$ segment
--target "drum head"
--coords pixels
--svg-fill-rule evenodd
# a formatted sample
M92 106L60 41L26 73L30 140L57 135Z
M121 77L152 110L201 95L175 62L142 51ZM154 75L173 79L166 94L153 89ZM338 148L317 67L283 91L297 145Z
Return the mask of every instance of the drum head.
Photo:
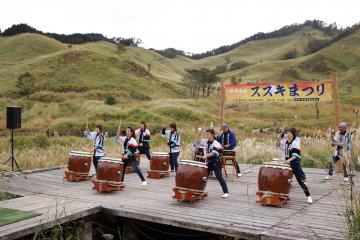
M99 161L104 161L118 163L122 163L122 159L118 158L103 157L101 157Z
M291 168L288 164L276 162L264 162L262 166L273 168L279 168L289 170L291 171L292 170Z
M166 152L152 152L152 155L157 156L164 156L164 155L168 156L170 154Z
M70 151L69 155L84 156L91 156L90 152L76 151Z
M194 166L207 168L207 167L206 163L198 162L200 161L185 160L181 160L180 159L179 164L190 165Z

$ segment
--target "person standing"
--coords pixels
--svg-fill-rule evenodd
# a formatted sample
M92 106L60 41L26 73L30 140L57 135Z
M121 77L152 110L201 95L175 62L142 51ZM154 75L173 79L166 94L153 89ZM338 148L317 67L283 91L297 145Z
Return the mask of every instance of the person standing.
M220 156L222 147L219 142L215 139L215 130L211 129L206 130L208 139L206 149L206 154L202 157L206 162L208 169L208 177L213 170L215 174L215 175L221 186L223 193L222 197L225 198L229 197L229 193L225 179L222 176L222 165L220 161Z
M137 142L135 138L135 131L132 127L128 127L126 130L126 138L123 145L124 152L122 156L122 160L124 164L123 166L123 170L122 183L124 180L124 178L126 170L127 165L130 163L135 173L136 172L137 173L142 182L141 186L142 185L144 186L148 184L145 179L142 173L138 167L137 165L136 158L137 149L138 147Z
M335 150L332 160L329 164L329 168L328 175L325 176L324 180L329 180L332 176L333 174L334 164L340 160L342 161L343 171L343 180L348 183L349 179L348 178L347 167L351 158L351 132L347 130L347 125L345 122L341 122L338 126L338 131L334 134L331 137L331 144L334 148L335 146Z
M135 133L138 137L138 149L140 154L145 154L149 161L150 159L151 161L150 147L150 143L151 141L150 136L150 132L147 128L147 124L146 121L141 121L140 124L140 128L135 131Z
M103 128L102 125L98 124L95 126L95 130L94 132L90 132L88 129L84 132L84 136L89 139L92 139L93 141L93 145L91 149L90 150L93 154L93 164L96 172L99 159L104 156L105 136L103 132Z
M224 150L231 150L235 152L237 144L236 136L234 132L230 130L228 125L224 123L222 126L222 131L220 135L215 139L220 143ZM238 177L241 177L241 173L239 165L236 160L235 163Z
M312 198L310 194L309 190L307 186L306 177L301 166L301 159L300 138L298 137L298 133L295 128L291 128L286 131L286 135L287 139L285 145L285 163L289 164L292 170L292 171L295 176L298 183L300 185L304 192L306 196L307 200L308 203L312 203Z
M175 169L176 172L178 168L178 159L180 152L180 136L177 130L177 128L176 123L171 123L169 126L169 130L166 129L166 127L162 129L162 136L166 138L167 140L167 145L169 146L169 150L170 162L171 169L172 173Z

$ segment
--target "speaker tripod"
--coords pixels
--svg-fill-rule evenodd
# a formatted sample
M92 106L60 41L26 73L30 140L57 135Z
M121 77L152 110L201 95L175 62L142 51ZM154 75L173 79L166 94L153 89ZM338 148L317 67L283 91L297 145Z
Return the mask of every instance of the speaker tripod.
M11 129L11 140L10 138L11 146L11 155L3 164L5 165L11 162L11 171L13 172L17 172L21 173L24 177L26 180L26 176L25 176L23 171L20 167L15 158L14 153L14 129ZM8 172L5 170L0 170L1 175L5 176L5 172Z

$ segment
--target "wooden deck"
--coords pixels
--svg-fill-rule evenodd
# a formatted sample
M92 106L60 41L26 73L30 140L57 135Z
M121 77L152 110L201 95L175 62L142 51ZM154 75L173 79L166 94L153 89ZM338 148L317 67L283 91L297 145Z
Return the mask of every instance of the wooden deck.
M281 208L261 206L256 203L258 166L241 166L242 170L251 170L238 179L226 178L231 196L227 199L221 199L222 192L220 186L216 180L209 180L207 187L209 197L194 203L179 202L173 199L174 173L170 177L157 180L149 179L150 184L144 187L140 185L140 180L136 174L129 174L125 177L126 187L124 191L113 192L108 194L92 191L90 181L78 182L67 182L63 180L63 170L52 170L28 174L26 179L18 174L11 177L0 177L0 191L18 194L25 197L0 202L0 207L5 207L23 210L32 210L43 215L6 226L0 227L0 239L11 239L29 234L49 227L55 222L59 223L93 214L101 211L109 214L159 223L247 239L346 239L345 198L347 186L342 183L340 176L336 176L330 181L324 182L325 170L317 169L305 169L314 203L310 205L305 202L305 195L295 181L290 194L291 199L289 203ZM141 166L144 174L148 168L148 161L143 159Z

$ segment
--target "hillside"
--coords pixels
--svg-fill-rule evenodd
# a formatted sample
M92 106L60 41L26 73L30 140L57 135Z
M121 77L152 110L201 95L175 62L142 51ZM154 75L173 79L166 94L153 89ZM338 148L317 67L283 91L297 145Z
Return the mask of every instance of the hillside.
M206 122L218 122L218 91L209 98L196 101L188 99L181 82L186 69L205 67L212 69L227 62L228 69L232 63L243 61L250 65L217 75L228 82L233 78L242 82L266 82L323 79L328 79L331 71L338 71L342 109L342 118L350 122L358 122L360 116L352 114L360 105L360 30L313 54L309 54L308 41L330 39L328 35L311 27L307 27L286 37L252 41L224 54L196 60L181 56L172 59L164 57L153 51L138 47L127 47L125 52L119 52L116 45L103 41L69 46L52 39L36 34L24 34L0 38L0 85L0 126L5 126L4 107L9 104L21 104L24 108L24 128L39 129L46 127L60 131L79 134L88 121L90 125L96 122L104 123L108 129L115 129L121 119L127 124L135 125L141 118L151 122L151 127L157 129L171 121L178 121L183 129L193 129L194 125L202 125ZM292 123L306 131L329 127L333 120L331 103L319 103L320 119L316 119L314 103L297 104L272 104L270 109L268 104L257 104L253 106L243 104L227 106L226 120L235 128L250 132L253 128L267 127L274 128ZM28 99L20 96L15 84L17 77L27 71L31 72L37 79L40 89ZM105 98L110 95L115 96L118 102L111 106L104 103ZM295 59L282 60L287 52L296 49ZM151 76L145 77L149 65ZM294 121L293 111L298 111Z
M218 66L226 64L229 67L233 63L241 61L245 61L250 64L254 64L279 60L282 60L287 52L295 50L296 52L296 57L300 57L308 54L309 50L308 43L313 40L326 40L332 38L321 31L310 27L304 27L303 29L288 36L277 38L253 41L236 48L224 54L209 57L199 60L194 66L198 68L203 67L214 69Z

